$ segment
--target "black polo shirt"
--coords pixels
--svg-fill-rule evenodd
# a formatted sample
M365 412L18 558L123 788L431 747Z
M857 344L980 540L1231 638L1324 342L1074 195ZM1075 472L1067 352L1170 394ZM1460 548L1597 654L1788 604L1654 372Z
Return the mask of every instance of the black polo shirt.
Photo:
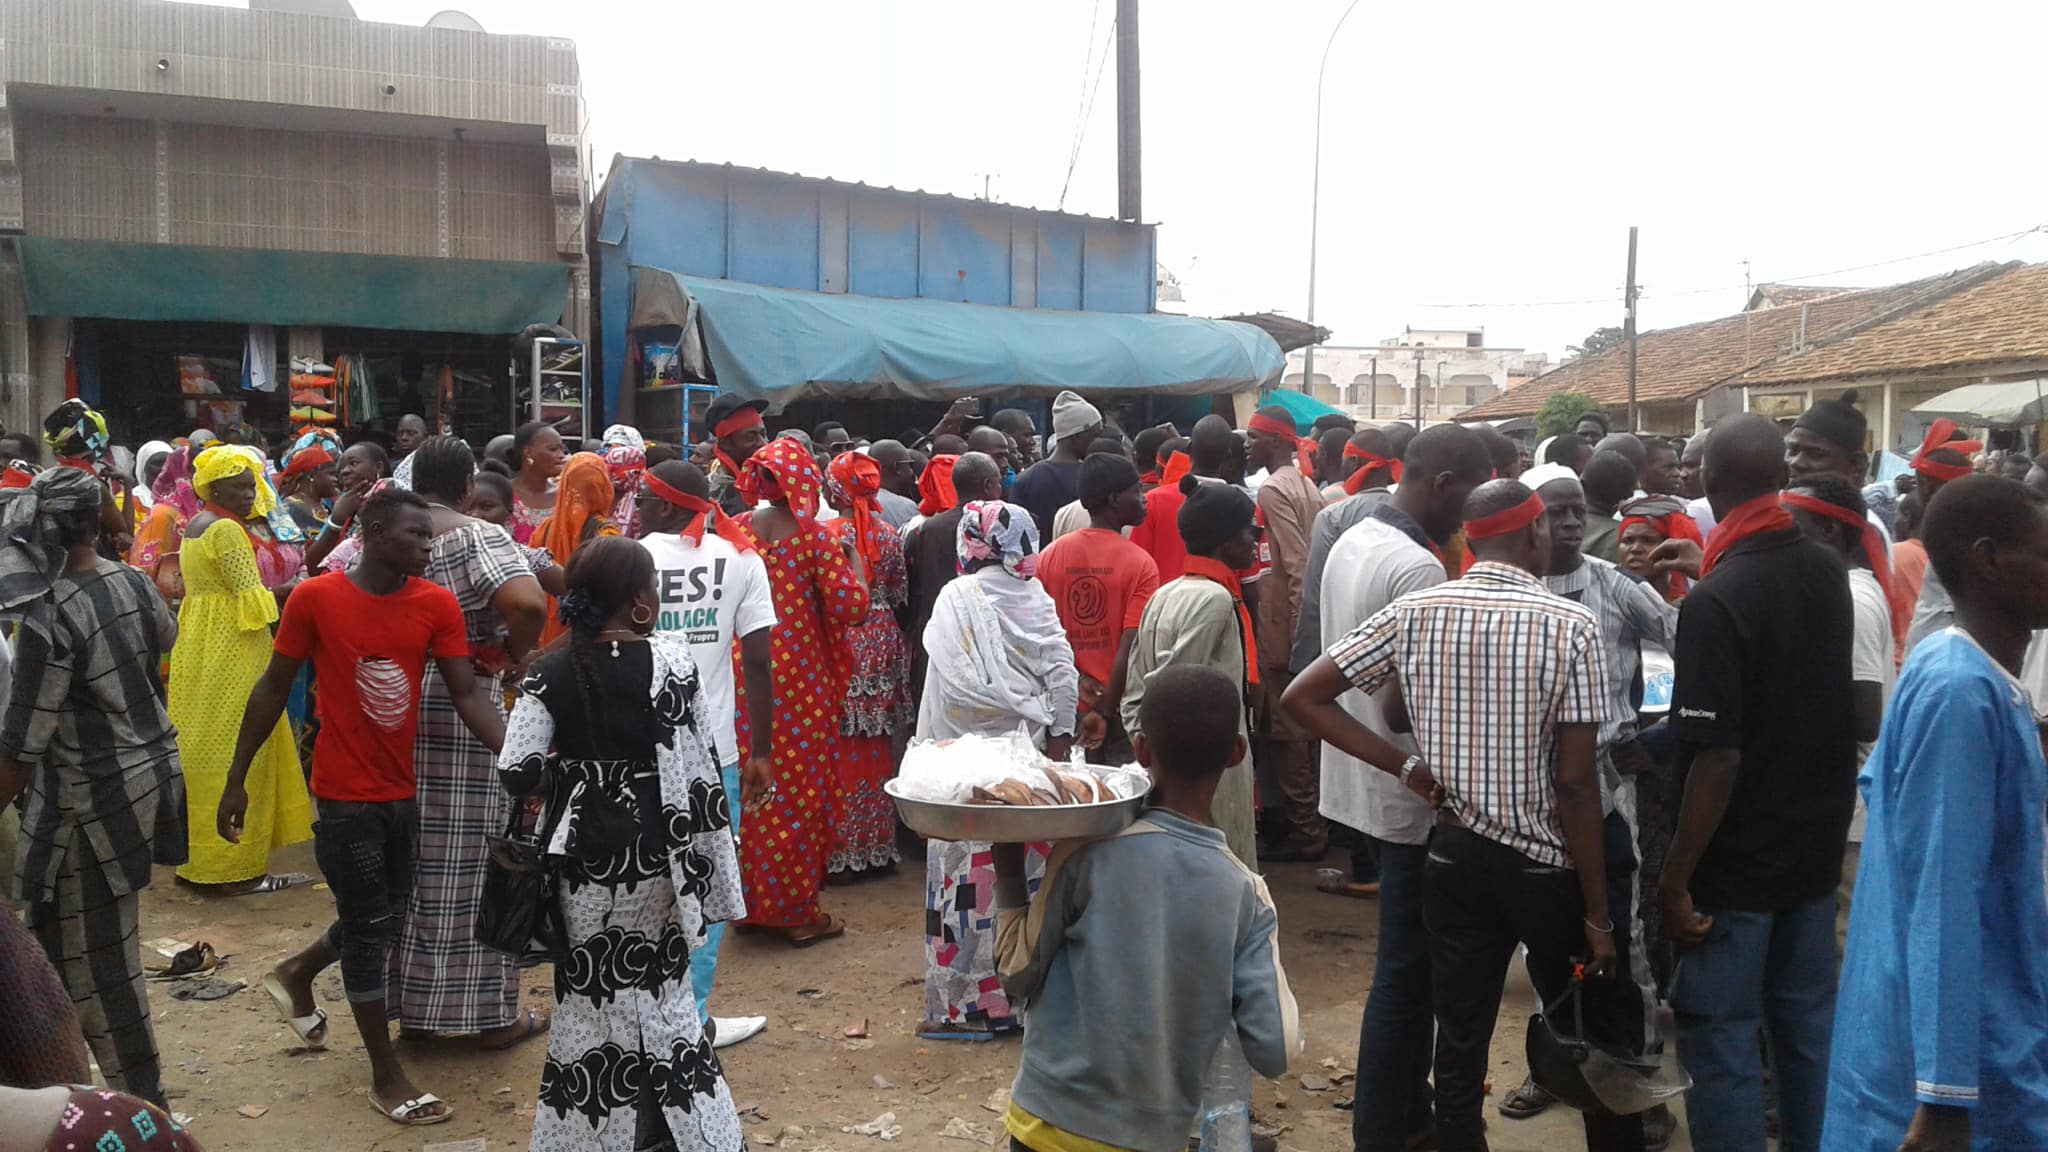
M1698 864L1689 889L1697 909L1775 911L1828 895L1837 888L1854 797L1856 769L1851 660L1853 610L1844 566L1836 554L1790 530L1754 536L1729 550L1683 602L1677 627L1671 725L1679 746L1680 786L1696 752L1705 746L1740 749L1741 766L1725 816Z

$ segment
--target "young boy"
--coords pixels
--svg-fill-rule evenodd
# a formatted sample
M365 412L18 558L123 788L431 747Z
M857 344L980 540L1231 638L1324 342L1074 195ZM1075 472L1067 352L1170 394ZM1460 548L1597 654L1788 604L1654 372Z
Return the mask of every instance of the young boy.
M316 802L315 855L336 899L337 920L318 940L267 975L262 983L283 1017L310 1049L326 1047L328 1025L312 994L312 980L339 960L352 1016L365 1042L372 1070L371 1102L383 1116L403 1125L435 1124L453 1118L448 1105L411 1084L389 1038L385 1000L387 946L398 934L411 889L417 830L413 753L424 665L432 657L466 726L495 753L503 743L503 722L476 685L462 613L450 591L421 577L430 559L433 523L424 497L396 488L379 491L364 502L361 558L351 569L309 579L292 591L279 625L272 662L251 693L217 818L221 837L238 843L248 802L244 782L251 761L280 716L292 682L306 659L315 661L321 721L310 788Z
M1235 1028L1247 1061L1259 1074L1278 1078L1301 1047L1297 1008L1278 957L1275 909L1264 883L1230 853L1210 813L1219 778L1246 753L1237 719L1242 685L1214 668L1179 663L1157 671L1146 695L1135 755L1154 777L1150 810L1122 834L1105 840L1061 846L1048 865L1034 903L1027 902L1022 845L996 845L998 956L1003 989L1014 1000L1029 1000L1029 1026L1007 1123L1014 1151L1050 1152L1084 1146L1141 1152L1178 1152L1185 1147L1208 1067L1228 1029Z

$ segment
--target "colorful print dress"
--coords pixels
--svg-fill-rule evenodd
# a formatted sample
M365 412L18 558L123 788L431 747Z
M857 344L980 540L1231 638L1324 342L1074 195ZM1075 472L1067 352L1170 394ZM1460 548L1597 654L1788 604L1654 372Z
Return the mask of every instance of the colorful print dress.
M879 558L870 577L869 608L861 623L839 633L839 642L850 645L853 666L841 707L838 790L829 872L838 873L893 866L901 859L895 843L895 807L881 787L895 772L893 736L910 721L908 655L894 611L908 603L907 569L900 535L877 519L878 529L869 532ZM843 534L852 529L851 519L831 522Z
M689 953L705 943L707 926L744 913L729 808L709 734L705 697L685 639L657 632L645 642L577 644L543 657L526 680L508 726L498 772L507 792L524 796L549 780L548 811L556 815L545 850L567 938L565 955L555 967L555 1004L530 1147L536 1152L739 1152L746 1143L721 1067L701 1024L689 978Z
M830 529L802 519L796 532L779 542L760 542L778 621L771 631L771 672L774 692L771 752L776 789L759 816L751 816L740 848L749 924L781 928L805 927L822 919L819 897L832 847L839 774L841 695L850 670L850 651L834 651L826 621L843 628L860 623L868 614L868 595ZM744 677L738 677L737 748L750 747Z

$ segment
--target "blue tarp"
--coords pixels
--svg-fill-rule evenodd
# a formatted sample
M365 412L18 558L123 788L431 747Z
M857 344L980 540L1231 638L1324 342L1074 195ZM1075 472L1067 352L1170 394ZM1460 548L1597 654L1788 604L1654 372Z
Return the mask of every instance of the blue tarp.
M1265 399L1265 403L1285 407L1296 425L1298 434L1305 436L1312 432L1315 421L1322 416L1332 414L1349 417L1347 413L1306 393L1291 389L1276 389Z
M778 289L730 281L667 274L642 267L635 278L634 327L663 323L695 328L720 391L781 405L815 398L947 400L970 395L991 398L1074 391L1188 395L1229 393L1271 384L1282 372L1285 358L1271 336L1248 324L1181 317L1009 308L918 299L892 299ZM682 290L671 294L655 284L665 274Z

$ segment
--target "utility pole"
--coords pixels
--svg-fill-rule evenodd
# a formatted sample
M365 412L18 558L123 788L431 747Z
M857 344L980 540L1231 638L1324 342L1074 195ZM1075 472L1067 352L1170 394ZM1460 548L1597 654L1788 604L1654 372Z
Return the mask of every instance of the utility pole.
M1627 342L1627 412L1628 430L1632 433L1639 429L1637 395L1637 292L1636 275L1637 249L1637 226L1631 226L1629 230L1624 334Z
M1306 319L1312 335L1315 328L1320 171L1320 152L1323 84L1330 52L1337 34L1360 0L1352 0L1332 27L1324 47L1318 73L1314 131L1311 191L1311 234L1309 244L1309 268ZM1312 394L1315 346L1313 342L1304 348L1303 392Z
M1369 419L1376 421L1377 417L1376 407L1377 389L1377 357L1373 356L1370 361L1369 410Z
M1118 73L1118 163L1119 219L1135 223L1142 220L1140 100L1139 0L1117 0L1116 34Z

